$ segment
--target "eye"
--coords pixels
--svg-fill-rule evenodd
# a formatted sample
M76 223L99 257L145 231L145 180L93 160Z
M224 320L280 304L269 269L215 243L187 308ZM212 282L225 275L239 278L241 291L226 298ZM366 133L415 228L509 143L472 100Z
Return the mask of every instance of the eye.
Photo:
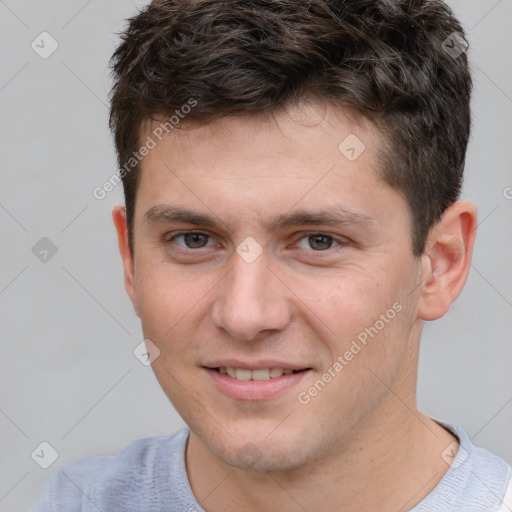
M343 245L343 240L338 241L331 235L326 234L322 233L314 233L305 236L301 238L297 244L298 247L302 249L312 249L315 251L325 251L334 247L338 246Z
M182 232L175 235L167 239L167 242L175 242L179 246L188 249L199 249L203 248L207 246L210 240L210 236L204 233L198 232Z

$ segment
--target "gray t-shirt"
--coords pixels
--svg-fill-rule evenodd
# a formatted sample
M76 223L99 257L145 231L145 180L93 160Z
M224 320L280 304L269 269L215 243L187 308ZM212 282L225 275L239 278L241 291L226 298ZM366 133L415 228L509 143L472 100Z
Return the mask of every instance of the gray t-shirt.
M39 500L28 512L204 512L191 490L185 467L185 448L189 433L187 428L172 436L146 438L134 442L116 455L90 457L65 465L50 475L41 491ZM451 460L449 450L444 456L451 466L441 481L411 512L512 512L511 467L499 457L486 450L473 445L467 433L463 428L441 423L459 439L460 448L455 458Z

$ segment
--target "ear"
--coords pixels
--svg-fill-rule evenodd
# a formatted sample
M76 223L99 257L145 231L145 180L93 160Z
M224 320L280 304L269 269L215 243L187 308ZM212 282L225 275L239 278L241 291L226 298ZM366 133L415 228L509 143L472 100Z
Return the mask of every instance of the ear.
M117 232L118 240L118 245L124 268L124 280L125 288L133 304L136 313L138 316L137 299L134 271L134 260L130 248L129 243L128 226L127 222L126 209L122 206L116 205L112 211L112 217Z
M476 235L477 218L475 205L468 201L456 201L444 213L441 219L430 231L425 252L422 256L422 281L418 306L418 318L425 320L434 320L443 316L461 292L466 281L471 265L472 252Z

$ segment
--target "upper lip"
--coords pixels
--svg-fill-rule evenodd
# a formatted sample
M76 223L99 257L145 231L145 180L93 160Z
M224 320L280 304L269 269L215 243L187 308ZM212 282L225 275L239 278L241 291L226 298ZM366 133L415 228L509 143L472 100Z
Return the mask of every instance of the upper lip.
M221 360L215 360L204 365L204 367L214 369L212 368L227 367L252 370L277 368L282 369L303 370L311 368L306 365L292 363L273 360L261 360L250 362L245 362L233 359L223 359Z

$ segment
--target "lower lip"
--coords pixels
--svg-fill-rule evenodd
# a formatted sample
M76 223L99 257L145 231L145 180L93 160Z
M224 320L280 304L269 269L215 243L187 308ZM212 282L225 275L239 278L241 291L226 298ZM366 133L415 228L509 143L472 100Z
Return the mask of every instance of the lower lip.
M290 388L297 384L309 374L312 370L307 370L266 380L239 380L220 373L214 369L204 368L210 376L214 383L220 391L231 398L243 400L260 400L269 399L274 397L285 390Z

